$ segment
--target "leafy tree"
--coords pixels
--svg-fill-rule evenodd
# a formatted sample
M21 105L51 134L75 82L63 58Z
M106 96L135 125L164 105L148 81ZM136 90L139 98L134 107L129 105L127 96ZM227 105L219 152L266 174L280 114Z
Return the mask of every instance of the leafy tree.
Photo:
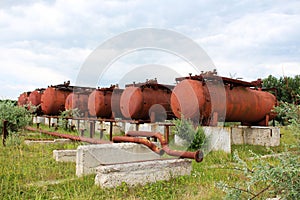
M300 103L299 94L300 96L300 75L296 75L295 77L280 77L279 79L271 75L270 74L267 78L263 79L263 87L266 88L273 88L277 90L277 92L273 91L269 91L278 97L276 98L280 101L291 103L298 104Z
M0 102L0 128L2 132L3 124L3 120L7 120L8 122L8 131L11 132L15 132L23 128L31 122L31 116L27 109L25 108L16 106L14 102L12 101L4 101Z

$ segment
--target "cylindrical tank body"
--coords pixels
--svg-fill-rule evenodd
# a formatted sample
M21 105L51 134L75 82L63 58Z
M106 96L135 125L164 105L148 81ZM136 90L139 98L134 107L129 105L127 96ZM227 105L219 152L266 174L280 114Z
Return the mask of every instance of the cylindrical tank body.
M24 106L28 104L28 98L31 92L25 92L21 94L20 95L18 98L18 103L17 101L18 106Z
M35 113L40 114L41 114L41 97L44 91L44 89L37 89L30 93L29 97L28 98L28 109L31 110L31 106L35 106L37 109L36 108Z
M135 86L130 86L125 89L121 96L120 102L120 106L121 110L123 116L128 119L141 120L162 121L170 118L175 115L173 115L170 105L171 89L162 85L158 86L156 83L154 87L150 84L143 85Z
M79 112L84 114L88 112L88 102L89 94L91 93L83 93L71 92L67 97L65 103L65 109L67 110L76 109L76 107L79 111Z
M94 91L89 95L88 102L88 108L90 115L95 116L102 118L112 118L119 117L121 112L120 113L119 102L120 96L123 90L119 89L107 88L102 88Z
M65 89L61 89L54 87L48 87L44 92L42 95L41 100L41 107L44 114L49 115L56 115L60 114L60 112L65 110L65 101L67 97L72 91L72 90Z
M34 106L39 106L41 103L41 98L43 91L37 90L33 90L35 91L31 92L28 98L28 103Z
M275 116L272 110L277 103L276 97L270 93L241 86L234 86L219 84L212 84L208 86L202 82L197 80L187 79L180 82L174 89L171 98L171 106L174 113L179 119L182 115L187 118L193 119L197 118L201 123L205 122L209 122L214 114L220 118L224 117L223 121L232 122L242 122L242 124L251 125L266 125L267 121L273 119ZM215 101L214 105L212 105L211 101ZM224 95L222 95L222 90L225 91ZM207 123L203 125L208 125Z

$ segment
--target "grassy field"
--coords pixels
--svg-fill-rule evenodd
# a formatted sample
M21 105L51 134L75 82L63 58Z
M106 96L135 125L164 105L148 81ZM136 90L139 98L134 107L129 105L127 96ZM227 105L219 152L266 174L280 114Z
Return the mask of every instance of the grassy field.
M242 178L236 175L231 167L233 160L232 154L227 154L223 152L212 152L207 155L202 163L193 163L192 175L175 178L169 181L161 181L143 186L139 186L131 188L124 184L119 187L111 189L102 189L94 185L94 175L78 178L75 174L76 163L59 163L54 160L52 156L52 151L56 149L75 149L82 143L77 143L49 145L25 145L23 142L25 138L50 138L52 137L34 133L22 132L19 136L7 141L7 147L0 146L0 195L1 199L187 199L191 200L196 199L222 199L225 193L216 187L216 183L220 181L225 181L230 183L234 183ZM259 154L269 154L268 148L257 146L243 145L245 146L233 146L232 151L237 151L242 159L247 159L252 156L250 150ZM280 147L270 148L275 152L283 152L285 144L292 144L295 140L289 130L282 128L281 131L283 134ZM276 162L274 158L269 158L270 162ZM246 161L252 163L256 161Z

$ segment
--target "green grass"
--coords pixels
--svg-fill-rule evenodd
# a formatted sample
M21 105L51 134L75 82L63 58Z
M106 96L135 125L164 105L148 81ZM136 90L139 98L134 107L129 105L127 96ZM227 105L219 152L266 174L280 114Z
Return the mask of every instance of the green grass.
M129 187L125 184L116 188L108 189L102 189L98 186L94 186L94 175L77 178L75 174L76 167L76 163L60 163L55 161L52 157L52 151L56 149L76 149L81 143L60 144L52 145L39 145L39 144L27 146L23 142L25 138L53 138L53 137L36 133L24 132L20 135L18 143L14 139L4 147L0 144L0 195L1 199L187 199L191 200L195 199L221 199L225 194L214 185L218 182L223 181L233 183L242 178L235 175L232 169L230 169L233 159L231 154L227 154L223 152L211 152L205 157L203 162L199 163L193 162L192 164L193 168L191 176L185 176L173 178L169 181L161 181L143 186ZM241 158L244 159L251 157L250 151L263 155L270 153L269 149L261 146L241 145L236 145L232 147L232 151L237 150ZM289 130L282 128L282 143L280 147L270 148L275 152L283 152L285 144L293 144L295 139ZM270 163L277 161L270 159ZM256 161L247 161L251 163Z

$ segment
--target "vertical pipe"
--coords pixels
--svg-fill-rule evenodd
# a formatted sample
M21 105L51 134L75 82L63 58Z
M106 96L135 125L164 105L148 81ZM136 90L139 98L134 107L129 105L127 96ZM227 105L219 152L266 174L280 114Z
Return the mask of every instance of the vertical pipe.
M165 140L168 145L169 142L169 125L167 124L165 125L166 129Z
M5 141L6 143L6 139L8 135L7 126L8 122L9 121L5 120L3 122L3 130L2 128L3 139L2 140L3 146L6 146Z
M90 121L90 138L93 138L95 134L95 121Z
M113 123L114 122L110 121L110 133L109 131L110 135L110 141L112 141L112 137L113 127Z

